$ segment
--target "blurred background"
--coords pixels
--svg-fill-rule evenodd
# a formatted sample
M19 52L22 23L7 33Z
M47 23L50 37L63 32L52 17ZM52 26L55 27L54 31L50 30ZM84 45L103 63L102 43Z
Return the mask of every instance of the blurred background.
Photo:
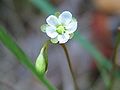
M45 34L40 31L40 26L45 23L45 20L48 15L52 14L56 11L62 12L66 10L70 11L73 15L73 16L77 18L78 22L78 31L88 40L94 44L97 48L106 58L111 59L113 51L114 43L116 35L117 30L120 25L120 0L0 0L0 25L3 25L7 30L7 31L28 56L32 59L34 64L39 52L41 47L44 42L48 39ZM11 52L0 42L0 90L47 90L24 66L19 63ZM68 49L72 62L74 70L78 85L81 90L105 90L103 81L100 77L94 59L79 43L73 39L68 41L67 45ZM72 81L66 58L63 51L61 47L57 45L51 45L49 49L49 66L47 76L50 81L60 90L74 90ZM120 86L116 84L116 85L114 90L120 90ZM118 56L118 65L120 65L119 58Z

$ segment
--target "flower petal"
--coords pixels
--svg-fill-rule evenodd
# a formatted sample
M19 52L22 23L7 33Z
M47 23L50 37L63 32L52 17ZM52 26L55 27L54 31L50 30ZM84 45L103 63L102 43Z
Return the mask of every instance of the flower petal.
M46 27L46 31L47 35L51 38L55 38L58 34L56 31L56 28L51 26L47 26L49 27Z
M56 16L52 15L51 15L46 19L46 23L47 21L48 25L53 26L55 26L59 24L59 22Z
M70 24L70 22L72 19L72 14L68 11L64 11L61 15L60 13L59 20L62 24L63 24L67 25L69 22Z
M51 38L51 42L54 43L58 43L58 41L57 37L55 38Z
M69 39L70 38L69 34L66 34L66 33L62 35L58 35L58 39L59 43L66 43Z
M68 24L69 25L64 27L67 29L67 33L71 34L72 33L76 31L77 29L77 21L74 19Z

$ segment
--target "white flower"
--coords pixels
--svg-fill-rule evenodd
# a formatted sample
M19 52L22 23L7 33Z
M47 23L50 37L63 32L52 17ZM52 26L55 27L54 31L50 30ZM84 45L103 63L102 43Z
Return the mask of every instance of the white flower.
M61 45L61 43L65 43L70 39L73 37L75 30L76 32L77 27L77 23L76 19L72 17L72 14L68 11L64 11L63 13L58 16L58 17L54 15L50 15L46 20L47 24L42 26L41 28L43 32L44 31L51 39L52 44L53 43L58 43L58 41Z

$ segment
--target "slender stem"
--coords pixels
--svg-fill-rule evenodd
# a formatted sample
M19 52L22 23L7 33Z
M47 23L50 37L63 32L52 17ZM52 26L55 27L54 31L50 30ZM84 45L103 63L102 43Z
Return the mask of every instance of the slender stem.
M116 69L116 57L117 51L117 47L115 47L114 53L113 56L113 60L112 58L113 62L113 65L110 76L110 81L109 85L108 90L112 90L114 85L115 77L114 78L114 73Z
M118 34L116 40L115 46L112 59L113 61L113 66L111 72L110 78L110 82L109 85L108 90L113 90L113 88L115 80L114 74L116 70L117 64L116 66L117 55L117 51L119 46L120 40L119 41L120 35L120 31L118 29Z
M61 44L62 47L65 53L67 60L70 71L73 79L74 86L75 90L79 90L79 87L77 86L77 82L74 74L71 62L68 52L67 47L66 48L65 44Z

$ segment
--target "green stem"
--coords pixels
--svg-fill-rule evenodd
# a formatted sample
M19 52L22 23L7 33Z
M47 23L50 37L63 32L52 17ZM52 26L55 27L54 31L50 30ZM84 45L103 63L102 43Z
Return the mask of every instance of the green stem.
M113 88L115 80L115 76L114 75L116 70L117 64L116 66L117 55L117 51L119 46L120 40L120 32L118 30L117 38L116 39L115 46L112 59L113 61L113 65L110 76L110 82L108 88L108 90L113 90Z
M65 53L67 60L70 71L73 79L74 86L75 90L79 90L79 87L77 86L77 82L74 74L71 62L68 52L67 47L66 48L65 44L61 44L62 47Z
M112 58L113 62L113 65L110 76L110 82L108 88L108 90L112 90L113 88L115 79L114 74L116 70L116 57L117 51L117 47L115 47L115 50L113 56L113 60Z

